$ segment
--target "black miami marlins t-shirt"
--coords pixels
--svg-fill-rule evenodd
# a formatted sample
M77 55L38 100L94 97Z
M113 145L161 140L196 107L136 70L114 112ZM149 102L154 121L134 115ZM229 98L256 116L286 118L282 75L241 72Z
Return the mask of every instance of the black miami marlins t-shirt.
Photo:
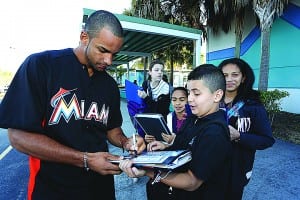
M47 51L30 55L22 64L18 70L0 106L0 127L19 129L46 135L62 144L80 151L93 152L104 151L108 151L106 135L107 130L122 126L122 116L120 110L120 94L117 84L113 78L105 72L95 72L92 77L89 77L86 67L79 62L72 49ZM93 196L102 198L106 194L113 199L114 195L113 176L102 176L93 172L86 172L82 169L74 166L44 161L33 158L30 158L30 165L31 170L30 183L32 186L33 196L41 194L44 198L49 192L49 198L56 198L52 195L53 191L72 199L87 199L85 195L89 193Z

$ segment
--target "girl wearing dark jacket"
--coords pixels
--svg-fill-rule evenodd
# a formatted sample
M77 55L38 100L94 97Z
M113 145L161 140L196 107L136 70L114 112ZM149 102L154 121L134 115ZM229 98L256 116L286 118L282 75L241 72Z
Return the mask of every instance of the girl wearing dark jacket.
M166 117L170 111L169 112L170 100L170 87L168 83L163 80L164 67L164 63L162 61L158 60L153 60L150 64L148 72L149 76L148 80L144 81L142 85L143 89L138 91L138 95L145 100L145 102L147 105L147 112L158 113L162 114L165 118L166 120Z
M275 141L272 135L272 131L266 110L260 100L258 91L252 89L255 77L251 67L244 60L236 58L232 58L222 61L219 66L226 78L226 89L224 102L220 103L220 107L226 110L228 125L229 123L230 135L233 147L232 168L230 196L230 200L238 200L242 199L243 191L244 187L248 184L251 176L256 150L262 150L272 146Z

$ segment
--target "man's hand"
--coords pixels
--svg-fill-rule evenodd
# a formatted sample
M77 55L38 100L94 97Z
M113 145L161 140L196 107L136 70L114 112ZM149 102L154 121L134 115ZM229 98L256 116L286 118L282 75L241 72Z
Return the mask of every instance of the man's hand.
M139 154L145 150L146 149L146 145L144 139L140 136L137 134L136 133L133 139L133 136L129 138L128 139L128 140L125 145L124 148L130 152L137 152L135 153ZM134 140L135 138L135 142Z
M87 153L87 159L88 167L92 170L100 174L105 175L111 174L113 175L117 175L121 173L122 172L119 167L119 166L108 161L111 160L117 160L121 157L113 155L107 152L97 152L95 153Z

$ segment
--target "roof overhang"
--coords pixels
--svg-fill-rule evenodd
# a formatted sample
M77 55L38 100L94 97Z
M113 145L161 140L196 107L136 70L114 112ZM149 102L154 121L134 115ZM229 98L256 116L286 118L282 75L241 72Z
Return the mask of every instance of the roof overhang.
M199 65L200 63L201 30L176 25L140 18L119 14L115 14L120 21L123 27L124 31L124 43L122 47L120 52L114 57L113 61L113 65L117 66L123 64L128 64L129 62L141 57L150 57L152 53L165 48L186 40L192 40L194 43L194 65ZM95 10L84 8L83 10L84 12L83 19L86 19L89 15L95 11Z

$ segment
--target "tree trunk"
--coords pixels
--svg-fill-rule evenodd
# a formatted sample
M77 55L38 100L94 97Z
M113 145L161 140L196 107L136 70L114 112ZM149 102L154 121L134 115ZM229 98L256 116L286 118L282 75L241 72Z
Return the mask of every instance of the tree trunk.
M235 42L235 58L240 58L240 55L241 51L240 53L241 49L241 35L239 34L234 34L236 35Z
M235 50L234 55L235 53L235 58L240 58L241 50L241 45L243 30L243 18L239 19L237 18L242 16L240 15L236 15L235 26Z
M268 87L268 83L269 65L270 47L270 32L271 28L266 28L261 31L261 61L260 72L259 77L258 90L265 91L267 91Z

